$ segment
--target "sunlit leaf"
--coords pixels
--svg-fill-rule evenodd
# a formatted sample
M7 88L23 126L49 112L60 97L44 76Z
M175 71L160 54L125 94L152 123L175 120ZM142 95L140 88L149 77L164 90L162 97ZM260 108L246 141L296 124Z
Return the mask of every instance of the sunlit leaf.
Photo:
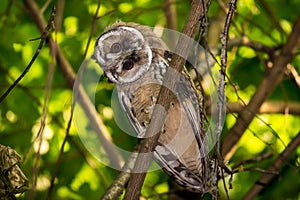
M132 4L126 3L123 3L119 4L119 10L123 13L130 12L128 11L132 10L133 7Z

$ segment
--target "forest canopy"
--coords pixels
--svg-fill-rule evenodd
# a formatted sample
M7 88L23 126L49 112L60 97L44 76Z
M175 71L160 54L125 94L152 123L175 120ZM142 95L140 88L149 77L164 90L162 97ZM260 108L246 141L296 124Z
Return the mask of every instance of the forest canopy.
M66 1L44 0L39 1L29 0L1 0L0 6L0 156L4 161L0 159L0 199L16 196L19 199L100 199L120 173L109 165L125 159L115 151L105 147L100 150L85 141L79 130L86 129L86 139L98 141L101 136L120 148L131 152L138 142L137 138L124 133L117 120L118 110L113 109L114 84L108 82L100 68L91 72L86 81L88 88L96 88L92 101L80 96L75 113L73 101L77 94L73 89L75 80L86 60L91 60L97 38L102 34L106 27L119 20L138 23L154 28L166 28L182 32L193 5L191 2L202 3L202 1L140 0L131 1L81 0ZM300 0L237 0L226 41L226 51L227 59L225 75L226 114L223 125L219 149L227 166L233 170L232 183L229 175L217 182L221 199L227 199L227 195L232 199L300 199L300 181L299 166L300 158L300 64L299 46L300 42ZM234 1L217 0L210 3L205 14L200 18L195 39L214 59L215 74L220 74L221 70L224 29L227 16ZM181 189L171 181L169 176L160 169L147 173L139 199L170 199ZM8 171L18 168L24 173L28 182L19 190L12 188L8 179ZM207 119L210 119L214 104L210 102L210 91L204 87ZM17 162L10 165L7 170L4 164L9 159L3 155L16 158ZM185 64L193 80L198 81L190 63ZM112 156L101 159L93 154L96 150L102 156L102 151ZM79 127L78 120L83 123L94 123L93 128ZM93 73L100 73L96 85L91 84ZM119 198L123 199L127 185L123 185L123 192ZM200 81L210 75L207 71ZM209 194L205 198L213 198Z

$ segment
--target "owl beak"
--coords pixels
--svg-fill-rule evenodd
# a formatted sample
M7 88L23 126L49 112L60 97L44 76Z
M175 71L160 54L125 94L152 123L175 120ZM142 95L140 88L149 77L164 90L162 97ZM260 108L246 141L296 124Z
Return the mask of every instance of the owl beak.
M137 62L141 59L140 58L136 52L135 50L131 52L130 51L130 55L129 53L125 58L125 60L134 60L132 61Z

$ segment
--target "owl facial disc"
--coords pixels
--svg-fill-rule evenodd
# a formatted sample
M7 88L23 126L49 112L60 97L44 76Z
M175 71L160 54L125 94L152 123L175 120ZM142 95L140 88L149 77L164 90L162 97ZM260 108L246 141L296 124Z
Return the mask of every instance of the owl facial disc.
M140 31L132 27L122 26L109 30L103 33L98 39L95 46L94 57L104 71L105 75L109 78L110 81L120 84L128 83L133 82L140 78L144 73L148 71L152 61L152 53L151 49Z

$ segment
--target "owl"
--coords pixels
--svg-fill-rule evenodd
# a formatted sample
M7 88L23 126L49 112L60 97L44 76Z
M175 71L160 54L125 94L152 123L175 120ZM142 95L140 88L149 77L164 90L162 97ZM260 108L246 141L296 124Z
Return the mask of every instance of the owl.
M116 83L119 101L138 137L143 138L147 128L150 123L152 113L158 97L161 86L162 87L164 74L169 67L171 55L163 41L158 37L154 33L149 27L133 23L126 23L119 21L108 27L102 35L96 41L93 57L103 70L109 81ZM174 91L172 91L175 100L171 102L157 145L153 153L154 159L173 180L183 187L193 192L204 193L211 191L211 162L208 152L205 128L201 124L201 115L200 96L191 81L185 69L179 76L175 76L176 72L174 72L174 77L177 77Z

